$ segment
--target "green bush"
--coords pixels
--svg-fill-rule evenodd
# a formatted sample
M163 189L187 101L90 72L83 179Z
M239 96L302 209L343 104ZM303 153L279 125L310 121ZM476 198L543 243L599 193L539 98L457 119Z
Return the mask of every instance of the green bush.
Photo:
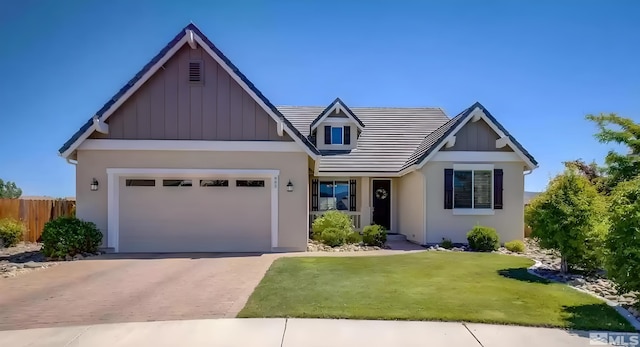
M451 249L453 248L453 244L451 240L446 238L443 238L441 244L439 245L443 248L447 249Z
M614 189L611 198L611 204L609 208L611 224L607 242L609 253L607 257L607 274L616 284L621 292L640 291L640 246L640 177L634 180L621 183Z
M329 228L334 228L343 231L345 235L349 234L353 232L353 224L350 217L346 214L335 210L325 212L321 217L320 217L315 220L312 225L312 236L314 240L319 240L323 231Z
M472 250L479 251L494 251L498 249L500 245L499 238L495 229L489 227L476 225L472 230L468 232L467 237L468 243Z
M92 253L97 251L102 241L102 235L94 223L81 220L74 217L60 217L45 224L42 236L42 241L43 245L42 250L45 256L54 257L63 257L67 255L72 256L83 252Z
M525 245L523 241L519 240L511 240L513 241L506 242L504 245L506 249L512 252L521 253L525 252Z
M365 245L381 247L386 243L387 237L387 233L384 227L379 225L369 225L364 228L362 238Z
M11 247L15 245L22 240L23 235L26 230L24 224L19 221L9 218L4 219L0 220L0 243L6 247Z
M351 232L346 235L345 242L348 244L357 244L361 242L362 242L362 237L359 233L355 232Z
M604 245L608 231L608 221L606 201L586 177L568 168L564 173L557 176L551 181L546 191L534 198L525 211L525 221L532 229L532 237L538 240L541 247L547 249L556 249L561 255L561 270L566 273L572 266L588 271L594 271L602 267L604 259L605 247Z
M334 247L343 245L346 241L347 235L344 231L336 228L327 228L322 231L319 238L319 241L329 246Z

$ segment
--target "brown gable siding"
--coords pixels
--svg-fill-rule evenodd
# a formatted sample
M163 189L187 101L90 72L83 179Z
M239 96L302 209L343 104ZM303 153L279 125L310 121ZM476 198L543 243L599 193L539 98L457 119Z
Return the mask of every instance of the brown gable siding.
M194 50L185 45L159 70L115 112L107 120L110 130L108 135L94 133L90 138L133 139L201 140L232 140L293 141L288 135L278 136L276 123L242 88L219 64L200 47ZM190 60L201 60L203 64L203 83L189 83L188 78L188 65Z
M496 148L495 142L498 138L498 136L484 120L481 119L475 122L470 121L461 128L456 135L456 141L454 146L450 148L443 147L442 151L501 151L512 152L511 148L507 146L500 148Z

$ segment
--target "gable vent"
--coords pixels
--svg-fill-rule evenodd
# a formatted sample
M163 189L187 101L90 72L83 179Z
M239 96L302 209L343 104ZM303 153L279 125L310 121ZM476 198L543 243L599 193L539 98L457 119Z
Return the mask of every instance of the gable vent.
M203 82L202 69L202 61L190 61L189 64L189 82L194 83L199 83Z

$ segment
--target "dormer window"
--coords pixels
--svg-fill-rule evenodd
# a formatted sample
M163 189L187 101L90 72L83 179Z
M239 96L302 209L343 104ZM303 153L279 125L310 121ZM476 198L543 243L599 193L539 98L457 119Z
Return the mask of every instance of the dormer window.
M331 144L343 144L343 127L331 127Z
M324 127L325 131L324 134L325 144L338 145L349 145L351 142L351 126L330 126L328 125Z

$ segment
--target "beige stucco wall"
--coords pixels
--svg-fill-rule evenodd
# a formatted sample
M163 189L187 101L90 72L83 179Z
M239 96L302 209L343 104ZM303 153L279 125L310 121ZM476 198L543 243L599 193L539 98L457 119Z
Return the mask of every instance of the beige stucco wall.
M407 237L410 241L421 244L425 243L425 232L424 224L426 209L424 206L425 198L421 192L425 192L425 180L421 171L414 171L398 179L397 184L398 189L396 194L398 203L397 207L398 224L398 231Z
M306 249L309 202L307 186L308 178L308 163L307 154L303 152L217 152L199 151L195 152L177 151L99 151L79 150L76 171L76 182L77 214L79 218L95 222L104 235L103 245L107 245L107 168L178 168L201 169L271 169L280 170L279 183L279 229L278 245L280 249L301 250ZM94 192L90 191L90 184L93 177L99 181L99 190ZM286 183L290 180L294 185L294 192L286 192ZM235 218L242 218L246 212L241 210Z
M478 224L495 228L499 234L501 243L523 238L524 218L523 202L524 190L523 162L502 162L494 163L494 168L503 170L503 210L495 210L495 215L453 215L453 210L446 210L443 203L444 189L444 168L453 168L453 162L429 162L421 170L426 177L426 209L427 213L426 220L426 243L440 243L443 237L448 238L455 242L466 243L466 234L474 225Z

